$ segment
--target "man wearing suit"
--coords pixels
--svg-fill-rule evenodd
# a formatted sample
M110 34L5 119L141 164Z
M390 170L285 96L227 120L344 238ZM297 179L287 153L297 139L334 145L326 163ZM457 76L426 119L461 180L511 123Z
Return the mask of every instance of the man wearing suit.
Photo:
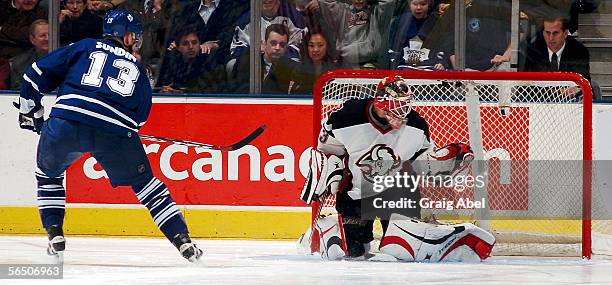
M586 47L571 36L569 36L568 23L563 17L556 16L545 19L543 23L543 30L542 35L537 37L536 41L528 46L524 66L524 71L547 72L553 72L557 71L578 73L590 81L589 53Z

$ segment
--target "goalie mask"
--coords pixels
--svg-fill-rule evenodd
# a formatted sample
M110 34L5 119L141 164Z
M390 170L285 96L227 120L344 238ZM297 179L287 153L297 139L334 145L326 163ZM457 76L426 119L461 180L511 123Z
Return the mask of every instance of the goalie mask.
M385 77L378 85L376 97L375 96L374 103L375 107L384 111L389 115L388 119L390 124L395 128L399 128L406 119L406 116L411 112L412 94L410 89L403 78L399 76Z

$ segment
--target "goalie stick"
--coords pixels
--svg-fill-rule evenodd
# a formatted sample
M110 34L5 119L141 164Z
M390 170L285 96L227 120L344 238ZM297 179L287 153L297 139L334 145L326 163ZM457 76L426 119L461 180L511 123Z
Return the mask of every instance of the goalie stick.
M309 249L311 254L317 252L320 245L319 237L320 239L320 233L316 229L316 224L321 217L321 212L324 206L325 200L334 194L327 192L322 195L323 196L316 197L316 201L313 201L313 203L318 203L317 209L315 214L313 217L310 227L310 231L307 236L304 236L304 238L307 238Z
M241 140L233 144L227 145L216 145L177 139L155 136L151 135L139 134L139 137L145 140L159 142L169 143L188 146L196 147L200 147L208 149L227 151L230 151L239 149L253 141L256 138L263 133L263 131L268 127L265 125L261 125L247 136Z

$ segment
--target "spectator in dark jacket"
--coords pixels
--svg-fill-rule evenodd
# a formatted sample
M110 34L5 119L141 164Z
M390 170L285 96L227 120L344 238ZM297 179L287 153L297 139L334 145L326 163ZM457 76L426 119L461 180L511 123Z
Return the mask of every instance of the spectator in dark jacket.
M511 7L511 0L464 0L466 7L466 24L465 55L464 62L466 70L488 71L501 70L509 67L509 63L511 59L510 39ZM446 53L450 55L449 59L453 68L457 68L456 63L456 57L454 54L454 45L455 9L454 4L451 4L437 22L436 28L442 31L432 31L432 33L440 36L442 40L442 46Z
M102 18L93 14L86 8L87 0L65 0L63 3L63 8L60 12L60 43L63 45L73 43L86 38L102 38Z
M292 76L297 64L297 63L286 56L287 50L289 47L289 28L281 24L271 24L266 28L262 50L261 58L262 62L261 66L262 82L261 93L278 94L288 94L290 90L293 80ZM250 74L249 57L248 53L242 56L237 67L233 71L231 75L232 81L228 84L234 88L233 92L240 93L248 93L249 89L249 76Z
M29 40L29 30L31 23L38 19L45 19L47 14L38 7L38 0L4 0L0 2L0 57L7 59L26 51L32 46Z
M163 59L161 68L156 86L161 87L161 91L165 93L170 93L183 92L186 88L189 82L199 77L200 75L207 67L204 63L208 55L201 53L200 46L200 40L194 27L183 28L183 32L178 35L176 41L176 51L166 53Z
M303 32L306 25L303 13L298 11L294 5L288 1L274 0L261 0L261 22L260 29L262 40L265 36L265 32L267 27L273 24L283 24L289 29L289 38L286 56L297 59L299 58L299 46L302 40ZM230 47L230 59L227 64L228 70L233 70L238 61L242 58L244 54L247 54L251 45L250 32L251 27L250 22L250 15L247 10L240 18L237 25L234 30L233 38ZM253 44L259 45L257 42Z
M585 78L590 81L589 53L587 48L571 36L569 34L569 22L566 15L552 11L543 19L543 30L537 34L535 40L520 48L519 67L519 71L542 72L574 72L580 74ZM557 92L562 91L562 96L581 100L582 93L578 87L561 88L551 87L547 88L541 87L537 97L526 97L525 99L530 101L542 99L549 95L558 96ZM597 92L598 88L593 88L595 98L600 95Z
M561 71L578 73L590 81L589 51L585 46L569 35L568 21L560 16L558 17L551 17L544 20L544 28L541 35L527 48L524 67L524 71L547 72Z
M36 61L47 54L49 50L49 44L48 40L49 28L47 20L39 19L32 23L29 31L30 37L30 41L34 47L24 53L21 54L10 59L10 89L15 90L20 90L24 72Z

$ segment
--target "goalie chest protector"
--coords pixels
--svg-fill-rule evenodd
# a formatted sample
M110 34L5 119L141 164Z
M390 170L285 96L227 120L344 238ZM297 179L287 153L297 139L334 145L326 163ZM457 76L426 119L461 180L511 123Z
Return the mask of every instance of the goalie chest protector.
M371 183L374 176L378 176L392 174L391 171L397 170L397 166L403 161L411 160L432 146L429 136L429 130L426 121L414 109L406 116L407 122L398 129L393 129L386 121L375 114L373 108L373 99L362 99L358 100L347 100L342 108L332 113L323 123L319 138L318 149L324 152L338 155L349 154L347 166L353 175L352 183L353 187L348 193L353 199L360 199L362 182Z

